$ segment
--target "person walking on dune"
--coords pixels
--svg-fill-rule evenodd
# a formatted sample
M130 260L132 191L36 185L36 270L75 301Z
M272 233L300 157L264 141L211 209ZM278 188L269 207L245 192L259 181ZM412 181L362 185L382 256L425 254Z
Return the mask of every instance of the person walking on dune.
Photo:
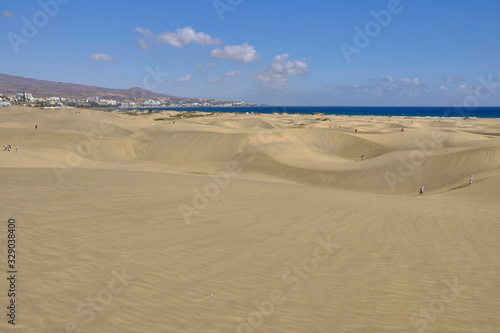
M473 180L473 175L471 175L469 180L469 184L467 185L471 185Z
M424 187L423 185L420 189L420 195L423 195L424 193Z

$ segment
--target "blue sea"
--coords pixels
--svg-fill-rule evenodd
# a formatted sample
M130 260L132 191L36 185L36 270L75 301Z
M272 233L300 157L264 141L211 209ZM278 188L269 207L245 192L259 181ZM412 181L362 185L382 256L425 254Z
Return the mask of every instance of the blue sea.
M323 113L327 115L391 116L400 117L424 117L447 118L500 118L500 107L481 107L477 108L455 107L355 107L323 106L319 107L315 106L263 106L261 107L193 107L161 108L139 108L143 110L154 110L159 111L164 110L187 111L218 112L261 113L262 114L281 113L294 114L298 113L303 114Z

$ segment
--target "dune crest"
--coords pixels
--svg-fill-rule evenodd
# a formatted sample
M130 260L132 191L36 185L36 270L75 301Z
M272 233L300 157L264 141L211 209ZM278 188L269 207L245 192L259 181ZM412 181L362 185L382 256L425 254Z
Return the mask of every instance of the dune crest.
M489 129L491 121L474 120L474 127L464 126L460 120L444 120L439 122L423 119L413 120L405 132L398 131L402 126L391 118L379 118L369 122L365 117L334 117L334 122L324 122L311 116L289 115L215 115L170 121L156 121L155 127L150 124L154 116L138 117L91 111L76 115L67 110L46 111L15 108L0 115L3 127L0 140L22 147L22 151L38 157L33 163L22 162L20 166L35 166L45 155L61 164L69 153L74 151L87 139L90 132L99 128L99 121L105 117L113 124L113 130L100 138L82 158L95 168L104 163L135 163L148 162L175 168L185 173L214 174L224 169L227 163L237 160L244 173L269 176L306 185L378 193L413 193L424 183L428 190L444 189L464 180L471 174L498 168L500 164L500 138ZM354 133L353 128L359 129L358 135ZM34 123L40 128L33 130Z

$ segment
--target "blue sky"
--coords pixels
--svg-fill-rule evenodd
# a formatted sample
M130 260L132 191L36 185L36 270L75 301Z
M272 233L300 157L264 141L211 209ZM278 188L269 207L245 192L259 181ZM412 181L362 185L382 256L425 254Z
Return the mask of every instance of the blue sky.
M268 104L303 105L412 105L431 106L438 105L493 106L500 105L500 0L471 1L467 0L382 0L295 1L291 0L214 0L150 1L2 0L0 11L0 73L48 80L114 88L144 87L154 91L183 97L212 98Z

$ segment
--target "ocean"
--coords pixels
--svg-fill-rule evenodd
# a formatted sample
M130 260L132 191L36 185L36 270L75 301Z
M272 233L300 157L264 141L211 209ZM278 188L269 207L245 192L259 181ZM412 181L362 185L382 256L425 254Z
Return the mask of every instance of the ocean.
M500 118L500 107L480 107L476 108L456 107L345 107L335 106L331 107L327 106L263 106L261 107L197 107L155 108L151 107L139 108L143 110L154 110L159 111L164 110L187 111L220 112L259 113L263 114L280 113L296 114L297 113L303 114L324 113L325 115L378 116L411 117L459 118Z

